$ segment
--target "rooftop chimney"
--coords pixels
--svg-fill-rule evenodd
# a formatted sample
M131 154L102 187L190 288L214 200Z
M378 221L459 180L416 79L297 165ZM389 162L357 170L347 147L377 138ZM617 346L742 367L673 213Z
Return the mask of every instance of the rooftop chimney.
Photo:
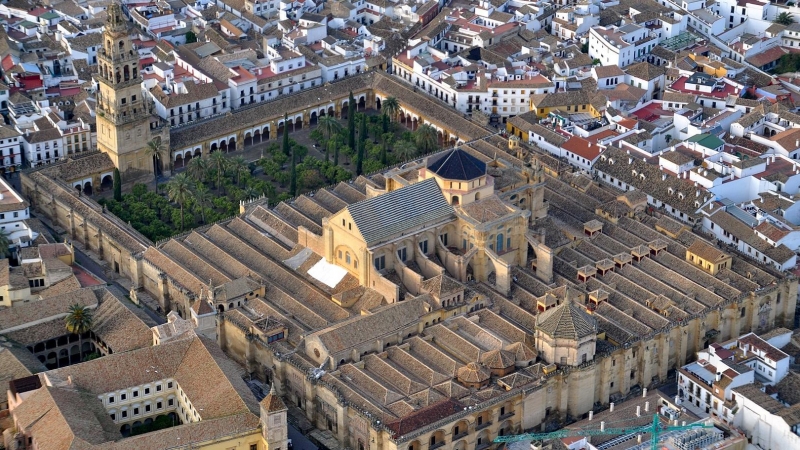
M636 409L636 416L639 417L641 416L641 406L637 406Z
M603 432L605 431L605 421L601 421L600 427L600 431Z
M647 391L648 391L646 387L645 389L644 387L642 396L644 399L647 395Z
M612 412L614 411L614 402L611 402L609 407L609 411Z
M649 412L649 406L650 404L648 400L645 404L644 410L645 412Z
M593 419L593 411L590 410L589 413L589 417L588 417L590 421Z

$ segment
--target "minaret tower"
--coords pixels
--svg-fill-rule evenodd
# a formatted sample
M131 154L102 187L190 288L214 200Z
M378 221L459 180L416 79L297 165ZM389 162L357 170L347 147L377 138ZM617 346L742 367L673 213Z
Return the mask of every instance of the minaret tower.
M115 165L124 175L133 170L153 173L153 159L145 155L146 143L151 139L149 103L145 101L141 86L138 52L134 49L129 35L125 17L119 4L114 1L108 9L108 18L103 37L103 46L98 53L98 72L95 76L99 83L99 91L97 99L97 140L99 150L108 153Z

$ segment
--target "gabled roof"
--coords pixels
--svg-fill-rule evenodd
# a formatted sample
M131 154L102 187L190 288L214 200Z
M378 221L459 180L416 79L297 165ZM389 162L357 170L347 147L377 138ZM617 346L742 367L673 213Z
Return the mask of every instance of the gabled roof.
M430 221L442 219L453 214L453 207L446 201L436 180L432 178L397 190L349 205L347 208L366 243L371 245L402 231Z
M724 145L724 143L721 139L716 136L706 133L694 135L687 141L696 143L706 148L715 149Z
M427 162L427 169L446 179L468 181L477 178L486 174L486 164L463 150L458 148L429 158Z
M560 338L578 340L582 338L596 333L597 327L596 320L586 312L584 308L571 300L567 300L562 304L543 313L537 316L536 325L537 330L541 331L546 334L554 338Z

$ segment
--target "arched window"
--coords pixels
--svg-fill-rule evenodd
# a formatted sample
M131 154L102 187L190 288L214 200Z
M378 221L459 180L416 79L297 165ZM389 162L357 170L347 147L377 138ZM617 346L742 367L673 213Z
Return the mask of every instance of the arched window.
M118 46L119 44L119 49L122 50L124 49L124 41L122 40L120 40Z
M346 262L348 265L351 264L351 257L349 253L350 252L346 252Z
M501 233L497 235L497 242L496 244L497 252L502 252L504 247L504 235Z

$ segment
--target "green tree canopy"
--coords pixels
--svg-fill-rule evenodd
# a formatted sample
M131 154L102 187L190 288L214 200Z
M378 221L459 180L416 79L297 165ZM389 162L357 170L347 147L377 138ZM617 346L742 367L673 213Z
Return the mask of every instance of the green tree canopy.
M400 106L399 102L396 97L391 96L384 99L381 103L381 108L386 115L392 120L395 120L400 110Z
M438 148L438 132L434 127L428 124L423 124L415 131L415 142L418 149L424 153L432 152Z
M790 12L781 12L773 21L773 23L789 26L796 22L795 21L795 20Z
M65 318L65 326L68 332L79 335L89 332L93 324L93 318L92 311L83 305L78 304L74 304L69 307L67 315Z

